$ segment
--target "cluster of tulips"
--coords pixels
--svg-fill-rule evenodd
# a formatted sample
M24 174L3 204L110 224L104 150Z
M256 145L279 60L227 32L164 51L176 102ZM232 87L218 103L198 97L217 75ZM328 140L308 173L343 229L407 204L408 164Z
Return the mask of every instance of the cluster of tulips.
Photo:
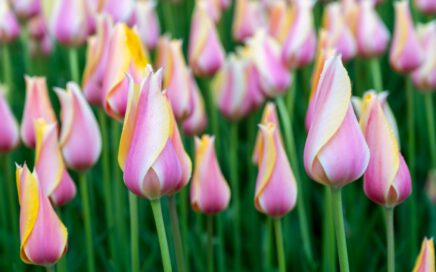
M211 272L217 268L214 250L217 236L223 239L217 216L231 204L235 263L231 271L242 271L241 187L250 185L255 209L272 218L279 272L288 272L281 218L297 208L301 251L308 263L306 270L317 270L312 244L303 183L304 179L298 165L303 165L309 178L325 186L326 237L330 237L325 271L335 271L337 261L342 272L349 271L346 228L342 204L342 191L345 186L363 177L363 193L373 202L383 207L386 217L387 271L395 272L394 209L411 195L416 176L415 143L414 88L424 92L431 166L436 169L436 138L431 91L436 89L436 20L427 20L436 14L436 0L415 0L413 10L427 22L415 26L407 0L384 4L394 7L395 21L389 53L389 67L406 79L407 129L407 161L403 157L400 148L400 134L394 114L389 105L379 58L386 52L392 35L376 10L379 0L347 0L326 3L309 0L181 0L177 1L123 0L0 0L0 40L2 44L3 84L0 88L0 151L5 160L23 142L28 154L34 154L32 171L25 161L16 161L16 187L20 211L14 210L14 178L6 174L10 164L5 164L3 186L10 188L0 199L9 199L12 227L19 229L20 245L19 255L24 263L43 266L50 270L68 251L68 239L83 239L69 236L61 218L67 215L60 210L77 195L74 178L78 177L85 249L83 253L87 271L107 271L106 267L97 265L93 241L95 230L92 215L93 190L89 183L101 183L105 225L111 258L117 258L116 224L123 212L114 200L128 188L129 221L121 224L130 225L130 271L140 271L138 197L150 200L163 264L151 270L190 271L185 220L180 232L178 212L186 220L189 201L194 211L207 216L207 269ZM13 75L14 65L9 50L20 36L25 60L51 56L58 42L69 54L70 79L65 89L54 87L61 109L59 123L52 104L46 76L25 76L25 100L21 101ZM297 74L313 63L312 79L300 84L310 90L304 124L307 133L303 155L299 153L293 130L297 121L295 107L303 94L296 89ZM368 63L372 88L358 97L354 91L346 64L357 57ZM414 237L424 241L412 271L435 271L433 238ZM260 121L248 122L247 133L258 132L249 140L251 157L238 154L241 122L259 111L263 111ZM258 168L255 184L241 179L243 160L249 160ZM314 6L323 7L322 27L317 28ZM433 199L436 194L436 178L430 178L427 190ZM88 172L101 158L101 170L97 179ZM166 219L170 221L173 247L169 247L166 230ZM80 49L86 47L85 68L80 68ZM163 215L161 199L168 201L169 218ZM14 107L23 111L20 127L13 112ZM107 127L108 116L115 128L110 138ZM182 32L185 24L190 26L184 41ZM121 168L124 187L115 173ZM177 11L173 7L186 7L188 14ZM2 204L2 213L7 213L6 206ZM218 225L218 234L214 233L214 225ZM195 151L190 150L194 139Z

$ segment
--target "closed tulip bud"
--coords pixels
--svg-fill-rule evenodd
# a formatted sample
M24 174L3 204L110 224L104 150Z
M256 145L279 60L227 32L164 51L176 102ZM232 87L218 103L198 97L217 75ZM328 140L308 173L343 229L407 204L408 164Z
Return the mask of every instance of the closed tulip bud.
M6 100L5 95L5 87L0 84L0 116L2 121L0 123L0 153L5 153L10 151L19 145L19 138L18 125L16 120Z
M234 40L241 42L252 36L258 28L262 25L263 21L260 2L248 0L237 0L235 3L235 11L233 23L233 27L232 31Z
M160 33L160 26L158 18L156 11L157 2L154 0L141 0L136 2L136 6L135 10L136 14L136 23L141 40L144 46L149 49L152 49L156 47Z
M427 239L425 237L421 247L420 253L416 261L415 265L413 269L413 272L434 272L435 270L435 258L434 245L433 238Z
M45 77L33 77L25 76L26 88L26 96L23 115L21 125L21 137L25 145L31 148L35 148L35 142L34 119L42 118L48 122L56 122L56 117L53 110L48 94L47 86Z
M312 62L316 49L316 35L314 25L312 9L312 2L309 0L296 0L294 6L292 16L293 18L284 43L282 51L282 58L289 68L300 68Z
M204 134L201 138L195 137L195 163L196 163L192 180L192 183L190 192L191 204L194 210L200 212L208 214L212 214L220 212L227 208L230 200L231 194L229 187L221 171L217 160L214 146L215 138Z
M256 183L255 198L255 207L261 212L273 217L281 217L290 211L295 207L297 198L297 188L294 176L285 152L276 124L272 123L268 123L265 125L259 125L262 136L262 143L259 155L259 171Z
M260 85L266 96L272 97L284 93L292 82L291 76L281 58L281 51L280 46L277 41L262 30L258 30L255 35L247 41L248 46L247 51L248 57L252 59L259 74Z
M21 241L20 254L22 261L28 264L32 264L46 266L50 266L56 263L59 259L65 255L67 248L67 230L62 222L60 221L43 190L36 173L31 173L25 164L24 167L18 166L16 171L17 185L20 207L20 237Z
M436 204L436 169L431 169L428 174L425 190L427 196L433 204Z
M225 54L215 26L208 14L206 10L204 0L201 0L196 2L192 17L191 27L188 52L189 58L189 63L195 75L204 76L208 76L212 75L219 70L224 60Z
M105 0L103 5L102 12L111 15L115 22L128 22L130 21L133 14L134 9L135 5L135 1L133 0L125 0L121 1L117 0Z
M273 124L276 126L276 130L279 130L279 120L277 116L276 105L272 102L268 102L265 106L262 116L260 124L264 126L266 126L269 124ZM256 137L255 147L253 152L252 161L255 164L260 164L260 157L264 143L262 132L263 131L259 130Z
M408 73L419 67L423 59L423 53L416 34L410 12L408 0L402 0L394 3L395 13L395 24L392 45L390 51L390 64L395 70L401 73Z
M314 109L304 151L304 163L306 171L312 179L322 184L337 187L343 186L357 179L364 173L369 161L369 150L359 126L351 104L351 83L346 70L337 54L327 60L322 71L317 90L313 97Z
M165 36L159 40L157 67L163 67L164 76L163 77L163 86L170 101L173 110L177 120L182 121L191 114L190 99L190 80L187 66L183 55L182 46L182 40L171 40L166 36Z
M204 131L207 125L207 118L205 109L204 100L196 83L191 73L190 74L190 106L192 110L191 114L183 122L183 130L186 135L197 135Z
M66 90L55 88L55 91L60 101L61 107L61 115L62 125L60 139L60 143L65 161L68 167L75 170L82 171L87 169L94 165L101 153L101 136L97 121L90 106L84 97L78 85L73 82L68 82Z
M286 1L282 0L278 0L276 1L271 1L263 4L267 7L267 26L268 34L277 39L280 43L284 43L289 30L291 27L291 23L293 19L293 9L288 5Z
M41 0L13 0L12 3L15 13L21 18L29 18L39 14L41 10Z
M76 188L74 183L68 173L65 166L58 141L57 123L48 123L43 119L35 119L36 142L35 171L37 172L41 188L47 197L49 197L55 206L60 206L73 199L76 193Z
M28 24L28 33L30 38L37 40L41 40L47 35L48 35L47 31L47 27L45 19L42 15L38 15L29 19Z
M393 207L404 201L411 193L411 177L407 166L400 152L398 143L393 130L383 110L380 99L374 92L368 92L363 99L364 100L362 115L360 123L370 150L371 156L368 167L364 175L364 190L367 197L376 203L388 207Z
M168 99L162 92L162 70L158 70L155 74L150 70L150 74L137 86L130 77L129 82L130 89L128 100L128 106L122 132L118 157L119 164L124 173L124 181L129 190L137 195L151 200L160 198L162 196L175 193L188 183L191 173L191 162L183 147L176 122Z
M432 15L436 14L436 1L432 0L415 0L414 2L416 9L423 13L427 15Z
M417 29L417 33L425 56L422 63L416 70L412 72L412 79L415 86L420 90L424 91L428 91L436 89L436 21L432 21L424 25L419 25Z
M385 50L389 41L389 32L381 19L378 15L375 9L374 5L375 3L371 0L364 0L359 3L359 8L357 18L356 33L355 33L358 52L361 55L365 57L374 57L382 54Z
M20 32L20 27L16 17L9 5L9 2L5 0L1 1L0 2L0 19L1 17L0 24L0 42L4 43L8 43L14 40L19 36Z
M109 46L110 36L112 32L113 25L110 17L105 15L97 17L97 30L96 35L88 38L85 70L83 76L82 84L85 96L89 103L95 105L102 106L104 94L103 83L107 65L109 61Z

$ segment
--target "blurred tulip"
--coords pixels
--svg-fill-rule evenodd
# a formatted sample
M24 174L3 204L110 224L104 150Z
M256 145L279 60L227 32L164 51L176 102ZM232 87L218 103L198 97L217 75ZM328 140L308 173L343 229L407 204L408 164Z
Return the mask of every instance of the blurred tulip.
M408 73L419 67L423 59L423 53L414 29L413 23L410 12L408 0L402 0L394 3L395 13L395 24L392 45L390 51L390 64L397 72L404 73Z
M195 135L199 134L204 131L207 125L207 118L205 109L204 100L196 83L194 77L193 79L192 73L189 72L190 84L190 106L192 110L191 114L183 122L183 130L186 135Z
M22 119L21 126L21 137L25 145L31 148L35 148L35 142L34 119L42 118L48 122L56 122L56 117L51 104L48 94L47 86L45 77L35 77L25 76L26 88L26 97Z
M83 171L93 166L100 156L101 150L101 136L97 121L90 106L85 99L78 85L73 82L68 82L66 90L55 88L55 91L60 101L61 107L61 115L62 125L60 139L60 144L62 148L62 152L66 163L69 168L79 171Z
M262 136L262 143L259 155L259 171L256 183L255 200L255 207L261 212L273 217L282 217L295 207L297 198L297 188L294 176L284 149L276 124L272 123L268 123L265 125L259 125Z
M267 18L267 27L269 35L277 39L280 43L284 43L289 30L291 28L291 24L293 17L293 10L289 6L285 0L278 0L276 1L272 1L265 4L266 8Z
M29 19L28 24L28 32L29 36L33 39L40 40L44 38L48 33L47 27L45 19L42 15L38 15Z
M263 21L260 2L256 1L248 0L235 0L235 7L233 23L233 27L232 31L234 40L241 42L252 36L258 28L262 25Z
M421 248L420 253L416 261L415 265L413 269L413 272L434 272L435 270L435 258L434 245L433 238L428 239L424 238Z
M230 189L220 169L216 156L214 145L215 140L214 136L204 135L201 138L195 137L195 166L190 193L191 203L194 211L210 214L218 213L226 209L229 203L231 195Z
M192 17L188 51L189 59L189 63L195 75L202 76L209 76L214 74L221 66L224 60L225 54L215 26L213 22L207 13L204 0L200 0L196 2Z
M414 0L414 2L416 9L423 13L427 15L435 15L436 13L436 1L432 0Z
M115 22L124 22L129 23L132 18L134 9L135 7L135 1L133 0L104 0L103 3L102 9L102 13L106 13L110 15L112 15L111 16Z
M49 34L45 34L43 38L39 40L33 39L29 39L28 41L28 45L30 53L32 57L41 56L48 56L52 53L54 44L53 46L54 41L53 40Z
M134 10L136 13L136 27L137 25L139 35L144 46L149 49L152 49L156 47L160 33L160 26L158 18L156 11L157 2L154 0L140 0L136 1Z
M97 31L96 36L91 36L88 40L85 71L84 71L82 84L85 96L87 100L90 104L101 106L104 95L103 83L107 65L109 61L109 46L110 36L112 32L113 24L111 18L108 16L103 15L97 18Z
M268 102L265 106L262 116L260 124L264 126L264 127L268 125L269 124L274 124L276 128L275 129L279 131L279 123L275 104L272 102ZM255 165L256 164L260 165L260 157L264 143L262 132L263 131L259 130L256 137L255 147L253 152L252 161ZM281 135L280 132L279 135Z
M236 121L246 116L250 112L257 108L263 101L263 96L259 84L257 76L252 76L251 71L254 68L249 59L231 54L225 62L223 66L216 75L212 83L212 89L214 93L215 99L219 109L224 116L232 121Z
M41 10L41 0L12 0L12 5L15 12L20 18L29 18L39 14Z
M5 86L0 85L0 116L2 121L0 123L0 153L5 153L10 151L19 145L19 136L18 125L16 120L6 100L5 93Z
M216 23L221 19L223 9L227 6L230 1L226 0L198 0L203 2L205 7L205 9L210 18Z
M46 196L50 198L54 206L61 206L73 199L76 193L76 187L68 173L65 166L58 141L57 123L49 123L42 119L36 119L35 124L36 143L35 170L39 179L41 188Z
M436 169L431 169L429 171L426 183L425 191L427 196L433 204L436 204Z
M169 36L164 36L159 41L157 55L157 67L163 67L163 89L165 89L175 115L177 120L183 121L191 113L192 109L190 106L190 80L187 66L183 55L182 46L182 40L170 40Z
M368 57L375 57L382 54L385 50L389 41L389 32L381 19L378 15L376 11L374 6L375 4L373 0L362 0L359 4L359 11L357 16L356 29L356 33L355 33L358 52L361 56Z
M44 193L36 173L31 173L25 164L23 167L17 165L16 175L20 208L20 237L21 241L20 254L22 261L28 264L32 264L46 266L50 266L57 262L62 257L65 255L67 248L67 230L64 225L59 219L50 203L48 198Z
M283 60L289 68L300 68L312 62L316 51L316 35L314 25L312 9L313 2L309 0L295 0L292 12L292 20L283 45L282 54Z
M3 0L1 1L0 2L0 42L3 43L8 43L16 39L20 34L20 28L19 24L15 15L11 9L9 3L9 1Z
M306 171L312 179L322 184L337 187L343 186L357 179L364 173L369 161L369 150L359 126L351 104L351 83L346 70L337 54L327 59L319 80L318 87L312 102L314 109L306 142L304 152L304 163Z
M148 54L142 46L140 39L137 33L126 25L121 23L116 25L110 36L110 41L108 55L108 61L104 75L103 89L104 91L103 103L105 111L113 118L117 120L123 120L126 111L128 92L128 80L126 77L126 73L130 74L137 84L144 75L146 66L149 62Z
M118 157L119 164L124 173L124 181L128 189L139 196L152 200L157 199L164 195L173 194L182 188L189 180L191 173L191 162L183 147L176 122L168 99L162 92L162 70L158 70L155 74L151 70L150 74L137 86L129 76L129 93L127 110L120 142Z
M248 46L247 51L248 57L252 59L259 74L260 83L262 90L266 96L271 97L284 93L292 82L291 76L287 69L284 65L281 58L280 46L276 40L270 36L263 30L258 30L255 35L246 42Z
M412 77L414 85L419 89L423 91L430 91L436 89L436 22L435 20L423 25L418 25L417 32L425 57L422 64L412 73Z
M360 123L370 150L371 156L368 167L364 175L364 190L367 197L376 203L388 207L393 207L404 201L411 193L411 177L407 166L400 152L398 143L393 130L384 112L382 105L383 101L373 92L367 92L363 99L362 115Z

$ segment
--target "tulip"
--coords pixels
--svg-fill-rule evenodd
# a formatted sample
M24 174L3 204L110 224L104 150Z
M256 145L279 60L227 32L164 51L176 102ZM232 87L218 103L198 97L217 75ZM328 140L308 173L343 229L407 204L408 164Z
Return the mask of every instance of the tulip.
M425 57L422 64L412 73L412 77L414 85L419 89L423 91L427 91L431 90L436 89L436 21L432 21L424 25L418 25L417 32Z
M300 68L312 62L315 54L316 46L316 35L314 26L311 1L307 0L297 0L293 9L293 18L284 43L283 45L282 54L283 61L291 68Z
M358 124L351 105L351 83L346 70L343 65L338 55L334 55L327 60L325 64L319 80L318 87L312 102L315 110L313 112L304 151L304 163L306 171L312 179L322 184L337 187L343 186L359 178L364 172L368 164L369 158L369 150Z
M433 238L428 239L424 238L421 248L420 253L416 261L415 265L413 269L413 272L430 272L435 271L435 258L434 245Z
M292 15L293 10L288 6L286 1L282 0L278 0L269 2L268 2L266 6L267 10L267 28L269 35L275 38L281 43L285 41L287 33L291 27L291 23L293 18L293 13Z
M389 32L381 19L378 15L375 9L373 0L364 0L359 3L359 10L357 18L356 27L356 40L358 52L361 55L365 57L374 57L382 54L385 50L389 41Z
M18 125L16 120L6 100L5 95L5 87L0 84L0 114L1 118L0 127L0 153L5 153L10 151L19 145L19 136Z
M124 173L124 181L129 190L139 196L152 200L158 199L164 195L172 194L180 190L189 180L191 173L191 162L183 147L175 119L168 98L161 92L162 76L162 70L158 70L155 74L151 70L148 75L139 86L129 76L129 93L127 110L122 132L118 157L119 164Z
M207 118L205 109L204 100L196 83L191 73L190 74L190 106L192 109L192 111L188 118L183 121L183 130L186 135L195 135L199 134L204 131L207 125Z
M124 24L117 24L111 34L108 54L109 57L104 76L103 88L104 92L103 103L105 111L113 118L117 120L123 120L126 111L128 92L128 80L125 76L126 72L130 74L136 82L139 82L144 75L146 65L149 62L147 53L142 46L140 39L137 33Z
M13 0L12 3L14 9L17 15L21 18L29 18L39 14L41 10L41 0Z
M45 19L42 15L38 15L29 19L28 24L28 29L29 37L36 40L41 40L47 35L48 35L47 27Z
M133 0L125 0L121 1L117 0L105 0L102 8L102 12L111 15L115 22L129 22L132 18L135 5L135 1Z
M43 119L35 119L36 143L35 170L38 175L41 187L46 196L50 198L52 202L55 206L60 206L68 202L73 199L76 193L76 188L74 183L66 170L58 141L57 123L48 123Z
M31 56L48 56L52 53L53 49L53 40L47 32L41 40L29 39L29 49Z
M20 206L20 237L21 241L20 254L22 261L29 264L48 266L52 265L65 255L67 248L67 230L64 225L57 216L42 188L37 175L35 172L31 173L25 164L24 167L18 166L16 172L18 192Z
M16 17L9 5L9 2L4 0L5 1L0 1L0 19L1 17L0 24L0 42L4 43L8 43L16 39L20 34L20 27Z
M136 24L138 31L140 37L143 45L147 48L152 49L156 47L158 40L160 32L160 28L159 21L156 12L157 1L153 0L141 0L136 2L136 6L135 10L136 14Z
M272 102L268 102L265 106L262 116L260 124L264 126L266 126L269 124L273 124L277 127L275 129L279 131L279 123L275 104ZM260 154L261 154L264 143L262 132L260 129L256 137L255 147L253 152L252 161L254 163L260 165Z
M21 137L25 145L31 148L35 147L34 119L42 118L48 122L55 122L56 118L49 98L48 93L45 77L33 77L25 76L26 88L26 97L24 109L21 126Z
M171 40L165 36L159 40L157 67L164 67L163 83L163 87L166 91L168 97L177 120L183 121L190 114L192 109L190 106L190 80L189 75L182 50L182 40Z
M204 0L201 0L196 2L192 17L191 27L188 52L189 59L189 63L195 75L204 76L209 76L215 74L221 66L224 60L224 50L221 44L215 25L207 13Z
M258 30L255 35L247 41L248 49L247 47L248 56L252 59L259 74L260 85L265 95L271 97L284 93L292 81L292 79L287 69L282 62L280 54L280 46L276 40L271 37L263 30Z
M435 169L431 169L429 172L427 179L425 190L427 197L430 199L431 203L435 204L436 202L436 171Z
M68 82L66 90L55 88L55 91L60 101L61 107L61 114L62 126L60 138L60 143L65 161L68 167L75 170L82 171L87 169L95 163L99 157L101 152L101 136L97 121L90 106L86 101L78 85L73 82Z
M216 156L214 145L215 140L213 136L203 135L201 138L195 137L195 150L196 148L195 159L196 163L192 180L192 184L190 194L192 208L196 211L211 214L217 213L227 208L230 200L230 189L220 169Z
M390 52L390 64L395 70L401 73L408 73L419 67L423 59L422 49L419 43L418 38L414 29L413 23L410 12L408 1L403 0L395 2L394 6L395 10L395 24L392 44Z
M262 25L262 19L261 6L259 2L248 0L237 0L235 3L235 10L232 33L235 40L240 42L244 41L255 33L256 29Z
M436 14L436 2L432 0L415 0L414 3L417 9L418 10L423 13L427 15L432 15Z

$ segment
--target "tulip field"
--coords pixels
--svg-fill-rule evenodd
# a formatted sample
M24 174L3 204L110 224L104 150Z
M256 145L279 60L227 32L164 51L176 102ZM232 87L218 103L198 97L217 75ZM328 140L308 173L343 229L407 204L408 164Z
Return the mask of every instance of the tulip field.
M0 271L90 271L163 271L167 272L288 271L400 271L435 272L434 237L436 233L436 127L435 110L436 70L436 0L47 0L0 0Z

